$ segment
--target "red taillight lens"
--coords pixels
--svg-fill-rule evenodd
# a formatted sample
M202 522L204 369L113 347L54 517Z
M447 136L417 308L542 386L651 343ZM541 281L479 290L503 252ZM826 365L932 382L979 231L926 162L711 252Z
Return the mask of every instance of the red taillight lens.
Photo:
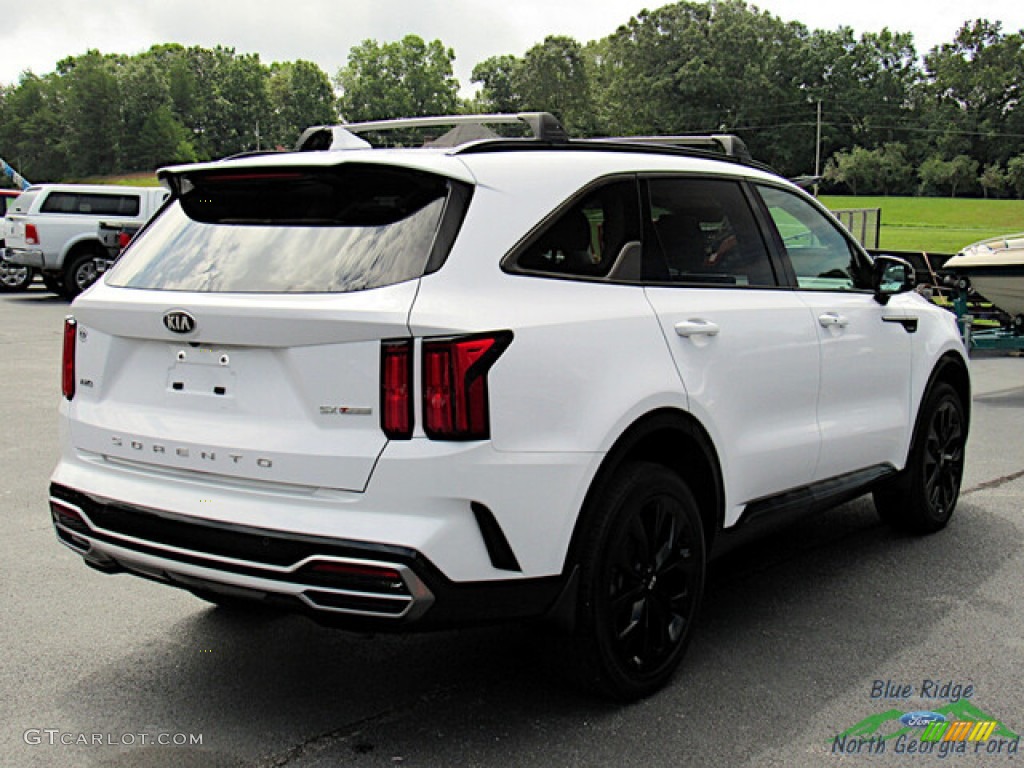
M62 367L62 391L65 398L70 401L75 397L75 379L76 375L75 366L76 339L77 333L77 322L74 317L68 316L65 321L63 340Z
M512 340L512 332L501 332L493 334L449 339L423 340L423 392L424 430L429 438L448 440L478 440L490 438L487 372Z
M29 245L39 245L39 238L36 225L28 222L25 226L25 242Z
M413 363L413 339L403 339L383 342L381 357L381 426L386 436L391 439L410 439L413 429Z
M118 247L123 250L130 242L132 239L132 235L122 231L118 233Z

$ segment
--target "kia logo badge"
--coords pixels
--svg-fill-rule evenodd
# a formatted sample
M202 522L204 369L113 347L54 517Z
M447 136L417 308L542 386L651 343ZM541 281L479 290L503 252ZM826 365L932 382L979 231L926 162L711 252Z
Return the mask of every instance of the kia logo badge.
M173 310L164 314L163 319L163 323L168 330L180 334L187 334L193 332L196 328L197 323L194 317L186 311L178 310Z

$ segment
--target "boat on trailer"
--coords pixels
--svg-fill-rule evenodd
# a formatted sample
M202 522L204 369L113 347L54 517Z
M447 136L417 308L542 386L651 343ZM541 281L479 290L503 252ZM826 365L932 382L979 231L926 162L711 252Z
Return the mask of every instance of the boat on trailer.
M944 268L961 278L966 278L975 291L1014 319L1014 326L1024 325L1024 233L983 240L966 247L945 263Z

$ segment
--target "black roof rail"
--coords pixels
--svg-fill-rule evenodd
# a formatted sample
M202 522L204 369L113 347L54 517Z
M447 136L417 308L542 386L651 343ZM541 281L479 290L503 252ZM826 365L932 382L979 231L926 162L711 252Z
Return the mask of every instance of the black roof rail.
M744 141L738 136L731 134L708 134L706 135L675 135L659 136L655 135L639 136L607 137L598 139L594 141L633 144L649 144L659 146L700 149L715 152L747 162L753 161L752 155Z
M295 147L296 151L308 151L360 147L364 148L370 145L359 138L359 134L384 131L446 126L504 124L522 124L530 129L533 140L554 143L567 143L569 136L556 117L546 112L523 112L514 114L495 113L491 114L433 116L344 123L334 126L314 126L306 129L300 137Z
M769 165L750 158L749 151L745 157L735 154L726 154L719 145L705 143L706 146L687 146L672 142L635 141L598 139L573 139L567 142L557 144L524 139L495 139L478 141L458 147L453 154L475 154L522 151L557 150L596 151L660 155L670 155L709 159L741 165L773 173L777 173Z

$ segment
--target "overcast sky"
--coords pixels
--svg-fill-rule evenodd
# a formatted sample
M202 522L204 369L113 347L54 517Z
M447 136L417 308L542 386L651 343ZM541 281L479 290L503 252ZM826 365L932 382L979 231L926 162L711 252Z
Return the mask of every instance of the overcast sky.
M25 69L41 75L54 71L57 60L95 48L104 53L138 53L157 43L172 42L209 47L219 44L234 48L240 53L258 53L264 63L302 59L314 61L332 77L345 62L350 48L367 38L390 42L412 32L428 40L439 39L456 51L455 71L466 95L473 89L469 76L474 65L495 54L521 54L550 34L570 35L582 43L608 35L640 10L666 4L636 0L335 0L51 0L0 0L0 83L15 83ZM982 0L972 3L929 0L764 0L754 4L786 21L799 21L813 29L834 29L845 24L859 33L889 29L913 32L918 53L951 39L965 20L978 17L1001 21L1007 33L1024 29L1023 0Z

